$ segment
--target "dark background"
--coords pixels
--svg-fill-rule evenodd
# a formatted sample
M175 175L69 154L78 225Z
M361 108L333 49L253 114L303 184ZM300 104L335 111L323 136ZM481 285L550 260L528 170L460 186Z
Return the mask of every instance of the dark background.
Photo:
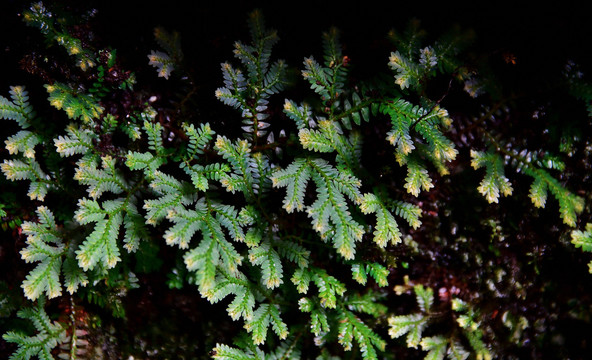
M232 43L237 40L248 41L247 14L255 8L262 9L268 27L277 29L281 40L275 51L292 65L299 67L304 56L320 56L320 34L334 25L340 29L345 50L354 63L368 62L369 66L381 66L380 71L387 69L387 57L392 47L384 44L389 29L403 30L411 18L419 19L430 35L438 36L456 24L465 29L474 29L477 37L473 49L487 53L510 52L516 56L518 64L535 79L562 67L569 58L584 66L591 63L592 53L589 48L592 29L588 13L584 9L581 1L567 1L532 4L514 1L490 2L356 1L352 2L322 1L276 1L272 2L250 1L184 1L170 0L154 3L143 1L82 1L60 0L47 2L46 5L58 4L80 12L97 9L93 22L93 29L104 45L116 47L126 60L147 64L146 54L155 47L152 32L156 25L181 32L183 51L202 77L212 74L218 75L219 63L231 59ZM25 29L18 14L32 2L20 0L4 0L0 14L0 39L3 67L0 85L7 86L23 77L14 61L35 41L40 42L41 38L34 29Z

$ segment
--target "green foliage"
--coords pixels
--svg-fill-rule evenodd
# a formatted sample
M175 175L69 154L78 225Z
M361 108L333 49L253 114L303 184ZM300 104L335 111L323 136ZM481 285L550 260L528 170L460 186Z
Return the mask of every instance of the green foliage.
M499 155L492 153L484 153L476 151L472 151L471 154L472 160L471 164L474 169L478 169L484 166L486 167L486 174L479 187L478 190L486 199L490 203L494 202L497 203L501 192L502 195L507 196L512 194L513 189L508 179L504 176L503 162ZM539 198L537 202L533 199L534 204L538 206L545 201Z
M28 320L32 322L37 332L35 336L29 336L25 334L9 331L3 335L4 340L18 345L18 349L11 355L10 359L30 359L35 356L42 360L54 360L51 352L58 344L66 341L66 332L60 323L51 320L44 310L45 301L42 296L35 307L23 309L17 313L20 318Z
M26 222L22 224L23 233L27 235L27 247L21 251L22 258L27 262L31 262L38 261L39 263L27 276L22 286L26 297L32 300L36 300L44 292L49 299L57 297L61 295L60 272L62 265L62 256L64 253L64 245L58 230L53 214L48 208L42 206L37 209L37 215L39 219L39 223Z
M59 301L70 296L70 310L93 304L110 311L109 316L126 319L130 307L125 304L127 294L162 274L169 288L198 297L227 311L213 321L228 321L240 329L208 343L215 359L296 359L301 357L391 359L400 342L384 340L405 337L404 347L424 350L426 359L490 359L497 355L493 321L500 321L481 307L480 297L471 295L471 278L454 267L455 260L484 276L490 289L503 280L490 269L503 263L510 246L500 246L501 236L481 236L470 221L501 224L472 197L478 192L490 203L514 202L524 205L509 195L526 192L537 212L546 206L549 191L559 203L560 222L555 233L570 231L572 244L592 252L592 225L588 223L584 231L573 230L586 210L585 197L571 191L572 163L548 150L523 150L514 136L503 137L483 119L473 121L469 127L443 107L458 85L465 88L477 72L458 55L471 35L456 33L425 46L423 30L414 22L405 34L390 33L396 47L383 62L390 78L387 85L359 79L341 45L339 31L333 28L322 34L322 54L303 58L300 75L308 93L288 91L298 81L289 77L293 70L284 60L273 60L279 33L266 27L260 10L249 15L250 43L235 42L233 53L238 64L221 63L221 86L214 91L216 106L225 105L238 113L225 116L203 115L188 101L193 93L172 104L162 102L148 90L134 90L135 77L120 67L117 50L97 50L73 34L66 22L39 2L23 13L24 22L39 29L49 44L57 44L77 73L64 73L45 81L49 104L37 118L23 85L10 87L9 98L0 97L0 118L14 121L19 129L5 140L7 156L1 166L6 180L29 182L29 200L0 204L3 228L12 222L13 237L27 236L19 255L28 266L21 285L25 299L38 302L35 308L19 311L19 317L33 321L38 334L31 337L9 330L3 338L18 345L12 359L51 358L52 349L66 341L76 344L76 318L68 341L63 323L51 322L45 309L64 312ZM148 65L182 92L186 65L179 34L159 27L153 33L160 50L148 54ZM408 303L399 294L413 292L418 310L399 315ZM527 221L512 213L501 216L514 230ZM469 167L486 170L481 182L467 175ZM449 83L446 90L435 97L431 81ZM409 274L417 278L393 289L388 285ZM513 290L511 301L523 300L521 284L515 283ZM209 318L208 310L220 308L199 303L199 317ZM528 327L528 320L503 320L504 325ZM524 191L523 176L532 179L529 190ZM504 171L512 165L518 174L515 178ZM218 324L204 321L213 335ZM471 236L471 251L466 251L466 236ZM520 253L530 260L535 251ZM578 97L588 100L584 87Z
M4 97L0 96L0 116L4 119L8 119L15 120L21 128L25 129L29 127L32 120L35 114L28 101L29 99L27 91L21 86L12 86L10 91L11 101ZM9 148L10 153L14 153L16 149Z
M168 31L158 26L154 31L154 37L159 45L165 52L152 50L149 56L148 54L149 64L157 68L158 76L168 79L171 73L175 68L175 64L178 67L183 60L183 55L180 43L180 36L178 32L169 33Z
M585 232L580 230L575 230L571 232L571 242L576 248L580 248L584 251L588 252L592 252L592 223L587 223ZM589 264L590 271L592 274L592 260Z
M247 45L237 40L234 45L234 55L242 64L242 68L235 68L228 62L221 64L224 81L224 87L218 88L215 93L216 97L225 104L241 110L242 114L242 128L244 132L244 136L255 144L268 133L270 123L266 121L269 116L268 104L271 96L281 91L286 83L286 64L282 59L272 63L270 61L272 49L279 39L276 32L265 27L263 17L260 12L256 11L249 16L249 27L252 43ZM272 138L267 137L268 142L272 142Z
M67 28L68 24L63 21L57 21L55 14L46 8L42 2L32 3L29 9L26 9L23 14L23 19L27 25L38 28L46 38L48 42L54 42L65 49L69 55L74 57L76 65L82 70L86 71L95 66L96 64L92 51L84 47L81 40L71 35Z
M437 320L436 313L431 310L434 301L433 290L420 284L413 287L420 311L409 315L390 316L388 320L389 326L389 335L393 338L397 338L407 334L406 343L408 347L413 348L420 346L423 350L428 352L424 358L441 360L446 356L450 359L465 359L471 354L461 346L461 340L456 337L450 328L450 335L423 336L427 326ZM473 309L460 299L453 299L451 303L451 309L459 314L456 320L463 334L469 343L476 359L492 359L492 355L486 344L482 341L483 334L479 327L476 313Z

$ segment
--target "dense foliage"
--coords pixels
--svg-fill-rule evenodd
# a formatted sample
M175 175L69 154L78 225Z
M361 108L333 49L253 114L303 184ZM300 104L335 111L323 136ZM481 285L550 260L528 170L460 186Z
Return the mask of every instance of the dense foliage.
M36 2L23 8L20 52L2 71L18 67L21 73L0 95L4 140L0 203L2 220L0 301L1 353L13 359L215 358L220 359L395 359L583 358L590 350L591 319L592 183L592 88L579 58L545 62L544 79L525 76L530 59L509 51L485 52L473 30L454 27L442 34L429 33L417 19L398 24L369 50L350 53L339 28L327 27L301 55L292 44L282 45L282 21L277 14L267 17L263 8L243 15L247 30L231 42L215 37L225 57L203 60L183 44L188 34L155 24L146 53L118 45L125 33L117 39L98 32L101 17L93 8Z

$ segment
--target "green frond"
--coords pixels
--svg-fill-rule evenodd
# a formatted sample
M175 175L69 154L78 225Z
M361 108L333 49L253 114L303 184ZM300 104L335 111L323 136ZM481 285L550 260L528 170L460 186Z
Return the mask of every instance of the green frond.
M326 333L330 332L330 327L327 314L321 304L308 298L304 297L298 301L300 311L310 313L310 329L312 333L316 336Z
M216 346L211 352L213 359L224 360L252 360L256 358L250 353L246 353L242 350L230 347L224 344L216 344Z
M172 192L155 199L145 200L143 207L146 211L146 215L145 216L147 224L156 225L162 220L177 211L181 206L189 203L180 192Z
M377 218L375 230L373 234L375 243L380 247L383 248L389 243L395 244L401 241L402 234L398 228L398 224L391 213L375 194L368 193L363 196L360 206L361 211L366 214L375 213Z
M15 154L22 153L24 157L35 159L35 146L41 142L41 140L35 133L25 130L21 130L16 134L10 137L5 140L6 148L10 154Z
M311 89L320 95L322 100L325 101L331 99L331 87L330 70L322 67L313 57L308 57L310 58L305 58L304 63L305 70L301 72L302 76L310 83Z
M120 123L118 124L123 133L127 135L130 140L133 141L140 139L142 135L141 129L139 125L134 121L130 121L129 123L125 122L126 123Z
M576 248L581 247L582 251L592 252L592 223L586 223L586 231L576 230L571 231L571 239L572 244L574 244Z
M51 85L44 85L49 95L48 99L50 104L58 110L64 110L69 118L82 120L84 124L91 124L102 114L103 110L98 101L93 95L85 94L72 88L65 84L57 82Z
M234 241L241 242L245 242L245 234L242 227L243 225L240 220L238 210L233 207L234 206L220 204L218 203L214 203L211 205L211 209L216 212L216 218L223 227L226 228L230 236Z
M153 122L146 119L143 124L144 129L147 134L148 138L149 149L153 151L158 155L162 156L165 152L162 140L163 131L162 126L159 122Z
M465 360L468 358L470 354L461 344L456 341L451 341L447 351L447 356L449 360Z
M577 230L573 230L571 233L571 242L576 248L580 248L586 252L592 252L592 223L587 223L586 226L585 231ZM590 273L592 273L592 261L590 264Z
M457 312L465 312L469 310L469 308L468 304L464 301L458 298L453 298L451 302L452 311L453 310Z
M267 337L267 332L270 325L278 337L283 340L288 336L288 328L281 318L279 310L277 306L272 304L261 304L254 313L252 319L247 321L244 326L248 333L252 333L252 340L255 345L259 345L264 343Z
M304 294L308 292L310 282L312 281L312 274L305 268L300 267L294 271L294 273L291 279L292 283L296 286L298 293Z
M98 168L98 164L95 162L88 162L84 160L80 160L76 163L77 167L73 178L78 181L80 184L88 186L87 191L90 197L97 199L105 192L110 192L114 194L120 194L128 188L127 182L121 173L116 167L116 159L108 155L106 155L101 158L101 168Z
M336 308L337 304L337 296L341 296L345 293L346 289L345 285L334 277L330 275L328 275L326 271L322 269L318 269L314 268L312 275L312 279L319 291L320 303L324 308Z
M251 159L250 164L252 171L251 175L253 179L252 189L255 194L264 194L268 193L272 185L270 177L273 173L273 169L270 163L268 156L260 152L257 152L252 155Z
M374 279L378 286L383 287L388 286L388 282L387 278L389 274L389 270L381 264L375 262L366 264L366 272Z
M419 312L414 314L397 316L392 316L388 318L389 329L388 333L391 338L397 338L407 334L406 342L408 347L417 348L421 341L423 331L427 325L429 318Z
M48 177L43 171L40 166L38 162L33 159L29 158L25 158L24 161L16 159L14 160L9 160L5 159L1 165L1 169L7 179L12 181L19 180L46 181Z
M35 115L33 110L29 103L28 93L23 86L11 86L9 91L12 101L11 101L4 97L0 96L0 118L10 120L15 120L22 129L25 129L29 127Z
M60 296L62 292L60 280L60 275L62 263L62 257L65 252L65 248L55 222L53 213L46 206L39 206L36 212L40 223L24 222L21 226L22 231L27 237L26 243L27 247L20 251L22 259L28 263L35 262L39 262L34 269L29 272L21 286L23 288L25 296L31 300L36 300L43 292L50 299Z
M319 123L319 130L301 129L298 134L300 142L304 149L320 152L337 152L336 158L337 162L345 167L357 168L360 157L360 137L357 132L350 132L351 136L347 138L338 122L329 120L321 120Z
M119 247L117 241L123 217L121 212L115 212L96 222L93 231L87 237L76 252L76 258L80 267L86 271L94 269L98 265L108 269L113 268L121 260Z
M272 65L270 61L272 47L279 39L275 31L266 29L263 24L262 15L258 12L254 12L248 24L251 30L252 44L245 44L239 41L234 43L234 56L240 60L246 76L241 69L235 69L228 63L222 63L222 69L225 87L218 88L215 93L216 97L225 104L242 110L242 121L245 138L256 143L258 139L262 138L267 134L270 124L264 121L269 117L268 98L282 90L287 82L286 78L287 66L283 60L275 61Z
M425 337L421 340L420 344L423 350L429 352L423 360L443 360L447 352L447 346L448 342L446 338L442 336L434 336L432 337Z
M349 212L346 208L345 200L342 194L336 191L330 192L329 187L321 184L317 186L318 199L307 209L308 216L312 218L312 223L313 229L323 236L328 236L325 234L331 234L334 247L347 260L353 259L355 251L354 241L360 241L363 231L357 223L353 221ZM333 224L336 224L336 229L333 228ZM331 229L335 232L330 233Z
M422 71L429 72L430 70L438 65L438 57L435 50L432 47L428 46L421 49L420 48L419 64L423 67Z
M29 336L20 332L9 331L3 335L3 340L17 345L17 350L11 354L10 360L28 360L35 357L41 360L53 360L52 350L60 344L66 342L66 329L57 321L52 322L44 309L45 303L45 299L41 297L34 308L27 308L20 310L17 314L19 318L27 320L33 323L37 334L33 336Z
M301 106L297 106L293 101L286 99L284 104L284 108L283 110L286 115L294 121L298 130L305 129L313 121L312 116L312 112L307 104L302 104Z
M157 69L158 76L168 79L171 73L175 68L175 63L174 59L170 57L167 53L160 51L156 51L152 50L148 56L149 64Z
M199 287L200 293L204 293L213 288L216 283L216 269L220 260L219 248L215 240L207 232L197 247L192 249L184 255L184 262L188 270L196 272L196 282Z
M324 179L332 179L333 184L337 190L349 198L354 204L359 205L362 200L362 195L360 191L360 188L362 184L361 180L356 177L348 168L341 166L334 168L324 161L316 158L314 161L315 168Z
M184 187L183 183L178 180L173 176L160 171L156 171L153 175L153 179L149 186L153 190L159 194L166 195L164 194L178 193L182 193Z
M390 116L391 120L392 128L387 134L387 139L392 145L396 147L401 154L408 155L415 148L409 132L411 125L422 115L418 115L419 109L403 99L397 99L397 100L380 105L379 111Z
M193 124L188 125L183 123L183 128L185 132L189 139L187 157L192 158L199 154L203 154L203 150L212 139L215 132L210 127L209 123L202 123L198 129L195 128Z
M481 338L481 333L477 331L471 332L465 332L465 335L475 353L474 355L476 360L492 360L493 356L488 348Z
M190 222L182 219L176 219L176 215L170 218L178 220L178 224L167 232L167 240L175 241L177 234L184 234L183 241L189 242L190 236L193 232L198 227L203 237L198 247L189 250L184 256L184 260L188 270L196 272L197 282L202 294L214 286L217 269L219 267L232 274L238 274L238 268L242 263L242 257L231 243L226 240L220 221L212 216L213 208L205 206L202 199L196 206L198 213L203 211L202 216L194 216L198 214L192 212L188 213L194 215ZM188 231L184 233L181 231Z
M247 230L247 231L245 235L245 242L248 247L252 247L256 246L261 242L262 238L262 233L261 229L252 227Z
M301 158L297 158L285 169L276 171L271 178L274 187L286 187L287 192L283 202L283 206L289 214L295 210L304 210L304 198L306 187L311 175L310 170L311 170L307 159Z
M27 194L31 200L35 200L44 201L45 197L47 194L50 188L49 184L44 182L31 182Z
M175 224L165 232L164 237L166 244L172 246L177 245L182 249L187 249L194 234L202 228L206 209L198 203L195 210L189 210L182 208L178 208L167 218Z
M371 101L366 100L362 102L362 100L357 92L353 92L351 96L351 101L346 98L343 102L343 112L336 116L336 119L341 119L342 122L345 128L351 130L351 122L352 122L359 126L362 120L369 122L370 118L370 109Z
M478 190L486 199L490 203L494 202L497 203L500 195L508 196L512 194L513 189L508 178L505 177L504 170L504 163L500 156L493 152L487 152L487 153L471 150L471 166L475 169L485 166L486 170L486 174L484 178L481 182Z
M322 37L323 50L326 63L325 65L328 67L333 67L332 62L340 61L342 57L342 52L340 40L340 35L339 30L335 27L331 27L328 32L323 32Z
M203 166L197 164L190 167L184 167L184 171L190 176L195 188L202 191L206 191L209 187L208 180L220 181L223 179L228 178L228 175L231 171L230 167L226 164L218 163L213 163Z
M246 45L236 46L235 51L235 56L241 60L248 69L252 78L256 75L260 75L268 71L269 63L272 47L276 44L279 39L276 31L265 27L264 18L261 11L256 10L249 14L248 25L252 41L252 45ZM248 63L250 59L252 62Z
M421 311L425 313L429 313L434 299L433 293L433 289L429 287L424 287L421 283L413 287L416 296L417 302L419 306Z
M458 154L458 150L455 147L453 142L444 136L438 127L438 123L432 119L428 119L424 114L423 117L415 126L415 128L421 135L429 145L430 151L433 155L435 159L444 162L448 162L454 160ZM447 117L447 112L442 109L437 109L433 113L439 118L443 116Z
M416 148L411 133L412 127L420 134L427 144L429 151L430 158L442 167L444 163L455 159L458 152L451 141L445 137L439 127L441 125L449 125L451 121L447 111L437 106L429 110L414 105L403 99L397 99L394 101L386 102L380 105L379 111L390 116L392 127L387 135L387 139L391 144L397 148L397 154L400 156L407 156Z
M298 337L289 336L286 340L281 342L277 347L272 354L269 354L268 359L271 360L301 360L302 356L299 346Z
M434 186L430 177L427 170L421 165L418 162L409 160L407 164L407 176L405 179L406 182L404 186L407 190L407 191L417 197L422 188L425 191L429 191Z
M352 279L362 285L366 285L367 281L367 275L365 266L361 263L354 263L351 268L352 274Z
M537 165L544 168L556 170L560 171L564 171L566 166L564 162L557 156L547 153L545 153L542 158L536 160Z
M407 88L416 84L419 77L419 73L416 65L405 56L398 51L391 53L388 64L396 73L395 79L395 83L403 89Z
M446 34L436 41L431 45L426 46L422 44L426 34L425 30L421 29L418 21L412 21L410 25L403 35L392 30L389 34L394 43L397 51L391 53L388 64L396 74L395 81L402 89L409 87L418 92L424 88L426 79L435 76L437 72L446 73L452 73L458 70L459 66L459 62L456 57L457 53L472 39L472 35L469 33L452 32L452 35Z
M236 70L228 63L223 63L221 65L225 87L218 88L215 92L215 96L226 105L236 108L238 108L245 105L242 93L246 90L246 79L240 70L236 69Z
M362 226L353 220L346 204L344 194L357 204L361 201L361 195L359 191L360 181L352 175L341 172L322 159L307 160L299 157L285 169L276 171L271 179L274 187L287 187L287 193L284 199L284 208L290 212L296 209L304 209L303 199L308 181L311 177L317 186L317 200L306 210L312 219L313 229L323 235L328 231L331 223L336 225L336 231L332 237L336 249L347 259L351 259L355 251L354 242L360 241L363 234Z
M258 265L261 267L262 273L261 281L267 288L272 289L279 286L283 283L283 267L278 253L273 249L268 241L263 241L258 247L254 247L249 250L249 260L254 265Z
M54 144L58 153L63 157L68 157L77 154L82 155L93 152L94 148L93 140L96 139L96 135L88 129L78 128L74 125L66 127L67 136L60 136L54 140Z
M248 288L243 286L236 291L236 295L233 301L228 305L227 311L230 316L233 320L237 320L242 317L245 321L249 321L253 318L255 303L255 297L252 291Z
M223 177L220 182L223 187L229 192L233 193L233 194L237 191L241 191L246 194L247 197L251 196L250 191L250 187L245 178L236 174L232 173Z
M244 140L239 140L234 143L225 137L223 136L218 136L215 143L215 149L221 156L231 164L233 171L239 175L243 175L248 180L249 184L252 182L251 176L250 157L250 147L248 141Z
M544 208L546 203L547 197L547 183L541 178L536 178L533 182L530 188L529 196L531 199L535 207Z
M246 205L248 206L243 207L238 214L237 220L240 225L243 226L251 225L255 224L260 217L261 216L259 212L252 206L250 205Z
M302 246L294 242L290 241L279 240L275 240L274 243L277 248L277 251L282 258L285 258L295 263L301 268L307 268L309 264L310 255L310 251Z
M43 292L51 299L62 295L61 283L59 277L62 264L61 256L64 250L64 245L56 247L50 246L44 243L28 243L28 248L25 248L23 256L39 257L43 256L45 257L26 277L21 286L26 297L31 300L36 300Z
M364 313L373 316L375 319L387 313L388 307L380 303L379 295L373 291L369 291L363 295L356 294L348 298L345 302L349 309L356 312L360 313Z
M393 203L395 216L396 215L400 217L407 221L410 226L415 229L419 228L421 226L421 222L420 218L422 211L420 207L412 204L401 201L395 201Z
M84 198L78 200L78 208L75 213L74 218L79 224L84 225L92 222L96 222L101 220L105 218L105 213L98 202L95 199L91 200Z
M478 313L474 310L472 306L460 299L454 298L452 301L452 309L458 313L457 322L462 329L464 335L473 349L475 358L481 360L490 360L493 358L492 354L482 339L483 337L483 330L479 329Z
M231 294L235 294L241 291L245 286L244 282L244 277L238 278L237 276L236 278L220 272L218 276L216 277L214 286L202 292L202 296L212 303L216 303L222 300Z
M145 175L148 180L152 180L159 167L164 164L165 161L163 157L155 156L150 152L133 152L131 151L126 154L126 158L125 163L127 167L133 170L143 170Z
M534 182L531 188L529 195L535 206L541 205L544 206L547 194L547 190L551 192L554 197L558 200L560 215L564 223L571 227L575 227L577 219L577 215L583 211L584 207L584 199L574 194L567 189L555 178L549 174L546 170L530 166L526 166L523 171L528 175L534 178Z
M210 232L211 236L216 240L220 256L220 265L227 271L233 274L237 273L239 267L242 263L242 257L231 243L227 241L222 231L221 223L214 218L213 218L209 212L204 218L205 225L202 228L202 233L204 237Z
M261 93L262 92L267 96L269 96L278 93L284 89L286 82L286 78L287 65L283 60L279 60L274 63L270 67L268 72L264 76Z
M302 297L298 302L299 306L299 310L302 312L311 312L313 309L315 305L315 304L310 298Z
M68 256L63 262L62 270L64 277L64 285L68 293L73 294L77 291L80 286L85 287L89 282L88 278L84 271L79 267L77 262L74 256Z
M346 351L350 351L352 348L352 341L355 339L359 347L363 359L379 359L376 350L384 351L386 346L386 342L358 317L350 311L343 309L340 313L340 318L338 332L338 342L343 346Z
M331 140L326 137L322 132L315 130L311 130L303 128L298 133L299 140L304 149L310 150L323 153L333 152L335 150Z
M156 27L154 30L154 37L158 44L165 52L152 50L148 56L149 64L157 69L158 76L168 79L171 73L179 64L183 59L183 55L180 44L180 36L178 32L170 32L161 27Z

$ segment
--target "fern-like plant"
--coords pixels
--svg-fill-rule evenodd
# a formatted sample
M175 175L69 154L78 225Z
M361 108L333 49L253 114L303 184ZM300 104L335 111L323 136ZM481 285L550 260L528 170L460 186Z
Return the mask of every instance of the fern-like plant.
M195 355L218 359L393 358L396 349L422 349L426 359L489 359L502 354L492 323L498 321L514 332L509 336L515 344L530 322L511 306L499 316L473 290L485 284L494 294L510 272L518 277L517 257L530 259L527 271L540 272L534 248L513 258L498 223L514 230L529 222L522 215L495 213L508 200L520 203L519 211L544 211L550 191L559 207L558 238L570 233L573 245L590 252L592 225L574 231L588 211L589 189L574 193L563 149L528 149L495 125L492 111L479 118L454 115L460 110L446 100L465 89L475 102L486 89L474 90L480 74L462 54L470 35L457 32L427 44L418 23L412 22L406 33L391 32L392 50L383 57L387 82L357 78L355 57L350 58L335 27L322 33L320 54L309 54L295 67L275 55L280 33L267 27L261 10L248 15L249 39L235 42L232 51L236 62L222 61L216 89L208 90L216 105L199 98L205 108L229 107L230 115L205 117L188 101L200 90L186 70L192 60L182 50L180 33L157 27L153 33L160 50L151 50L146 66L181 92L190 83L192 90L165 105L124 68L117 50L94 48L92 42L82 41L61 17L39 1L22 14L26 24L34 26L75 71L55 74L43 86L49 107L39 104L44 99L30 99L25 86L12 86L0 100L0 117L18 129L5 140L7 154L0 168L6 180L26 183L28 199L18 203L27 213L12 226L24 245L18 251L27 267L20 288L25 299L36 304L18 312L18 316L32 321L38 334L31 337L10 329L3 338L17 347L10 359L82 358L92 352L73 315L75 308L127 322L126 295L150 282L147 272L162 274L170 291L187 291L192 299L203 299L198 312L222 311L224 338L207 341L209 348ZM536 287L515 282L507 299L518 302ZM401 316L408 303L401 293L413 293L419 310ZM15 207L2 203L1 218L16 217ZM578 96L588 101L586 86L577 82ZM139 350L120 350L120 357L135 356ZM52 323L48 310L66 315ZM532 205L524 206L517 197L530 198ZM479 228L495 229L485 237ZM468 266L466 275L454 262ZM290 91L302 83L306 91ZM405 277L406 285L392 286ZM406 337L404 346L394 338Z

